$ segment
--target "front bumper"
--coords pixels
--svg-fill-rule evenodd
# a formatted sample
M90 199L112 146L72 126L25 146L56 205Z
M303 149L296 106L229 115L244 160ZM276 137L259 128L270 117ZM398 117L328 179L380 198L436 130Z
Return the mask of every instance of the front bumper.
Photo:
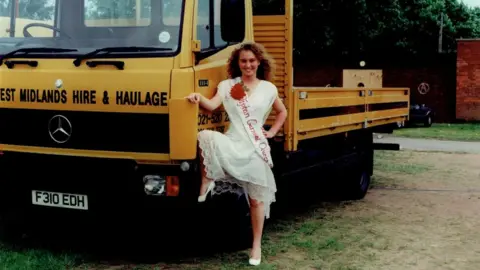
M39 221L57 224L62 221L69 220L76 223L89 222L95 223L105 221L132 219L139 217L150 216L152 212L159 213L163 216L173 213L194 203L196 199L195 195L199 184L194 166L187 172L182 171L179 165L142 165L132 160L108 159L36 154L29 154L13 152L4 152L0 157L0 213L14 213L26 221ZM180 193L177 197L157 196L150 196L145 193L143 179L146 174L175 175L180 177ZM32 204L32 198L39 195L33 191L40 191L84 195L80 201L88 200L88 209L76 209Z

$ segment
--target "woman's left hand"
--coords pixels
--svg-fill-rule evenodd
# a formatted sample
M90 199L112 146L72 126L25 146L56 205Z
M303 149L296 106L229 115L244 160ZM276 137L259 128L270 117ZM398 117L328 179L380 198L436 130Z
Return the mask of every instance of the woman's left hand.
M271 131L267 131L263 129L262 128L264 136L268 139L271 138L273 138L275 135L276 134Z

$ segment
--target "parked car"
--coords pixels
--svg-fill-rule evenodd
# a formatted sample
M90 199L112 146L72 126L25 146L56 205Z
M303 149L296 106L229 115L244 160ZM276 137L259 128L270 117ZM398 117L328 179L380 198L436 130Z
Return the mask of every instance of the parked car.
M430 127L432 125L434 118L434 113L433 109L429 107L424 104L418 105L420 104L412 104L410 107L410 118L407 124L422 124L426 127Z

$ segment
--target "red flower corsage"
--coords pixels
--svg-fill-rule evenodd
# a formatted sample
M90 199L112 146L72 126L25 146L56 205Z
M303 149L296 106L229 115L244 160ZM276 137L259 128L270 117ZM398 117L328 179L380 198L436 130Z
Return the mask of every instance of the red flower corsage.
M237 100L239 100L243 99L246 95L243 85L240 83L236 83L231 89L230 93L231 97Z

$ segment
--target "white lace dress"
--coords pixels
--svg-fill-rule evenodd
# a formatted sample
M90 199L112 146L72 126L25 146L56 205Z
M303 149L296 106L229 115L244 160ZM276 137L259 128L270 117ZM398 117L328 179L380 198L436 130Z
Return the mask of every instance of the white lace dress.
M215 181L215 188L212 194L220 194L226 192L232 192L240 194L246 192L249 197L258 201L264 202L266 219L270 217L270 205L275 201L276 183L270 166L259 153L249 137L248 125L246 125L238 108L239 102L231 97L230 90L240 78L235 78L221 81L217 87L224 107L229 116L230 122L228 130L223 134L216 131L204 130L198 133L199 148L201 148L207 177ZM247 98L248 110L252 117L259 120L255 128L262 128L278 95L277 87L270 82L262 80L256 87ZM269 158L271 148L267 147Z

